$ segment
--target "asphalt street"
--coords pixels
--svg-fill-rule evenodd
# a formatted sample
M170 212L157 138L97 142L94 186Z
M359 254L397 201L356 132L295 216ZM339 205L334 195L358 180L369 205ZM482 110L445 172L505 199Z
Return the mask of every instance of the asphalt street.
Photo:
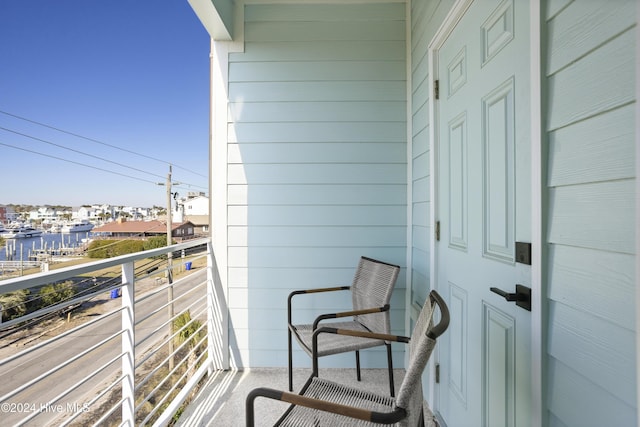
M56 424L76 411L91 410L86 404L108 384L120 375L121 359L121 311L95 321L83 329L35 350L17 359L0 366L0 397L42 376L39 380L7 401L1 403L2 425L14 425L32 415L37 415L25 425L39 426ZM136 326L136 360L140 360L150 349L167 337L170 328L162 324L168 321L166 291L161 291L146 298L135 306ZM192 313L200 312L206 303L205 292L206 270L202 268L174 283L174 298L185 295L174 303L174 310L177 314L201 298L191 309ZM104 301L115 308L120 305L121 297ZM73 359L73 363L53 373L48 371ZM94 346L99 347L83 356L78 355ZM90 376L90 381L85 385L79 385ZM192 288L199 286L198 291L187 293ZM65 395L65 390L75 387L73 391ZM94 372L104 365L108 365L98 373Z

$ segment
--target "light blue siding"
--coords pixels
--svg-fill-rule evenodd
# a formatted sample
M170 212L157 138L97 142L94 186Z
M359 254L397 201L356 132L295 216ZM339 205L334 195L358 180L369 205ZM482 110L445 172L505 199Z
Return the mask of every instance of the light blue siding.
M549 175L548 180L550 185L554 187L593 181L608 181L627 178L634 175L634 143L635 139L634 130L634 103L596 116L589 120L583 121L558 129L548 134L548 139L550 154Z
M320 247L395 247L402 248L406 243L405 239L400 236L398 227L389 226L383 227L378 226L372 227L357 227L339 226L323 227L323 233L318 236L317 227L311 226L291 226L287 225L280 227L229 227L229 243L234 246L243 242L248 242L251 246L262 247L309 247L313 246ZM247 236L251 236L250 241Z
M228 246L228 281L232 358L236 366L286 366L286 295L293 289L349 284L359 256L367 255L403 266L392 301L393 331L404 334L406 301L423 302L430 287L430 241L433 231L430 156L428 45L456 0L414 0L406 3L354 2L251 4L244 6L244 51L229 54L227 170ZM635 157L636 1L547 0L543 2L542 51L543 177L544 258L543 263L543 419L548 426L636 426L635 273ZM319 312L349 307L348 301L334 297L306 299L295 314L310 319ZM365 366L385 366L383 349L362 355ZM321 366L353 366L351 354L323 361ZM294 358L297 366L309 366L309 359L298 350ZM401 346L394 353L397 366L402 364ZM407 50L407 24L411 29L411 44ZM405 20L407 4L411 7L409 24ZM407 89L407 62L412 82ZM405 283L409 283L410 298L405 298Z
M359 256L370 256L406 267L407 186L405 5L400 3L378 4L264 4L244 6L244 52L229 54L227 177L229 296L234 363L239 366L286 366L286 298L290 290L350 284ZM349 308L348 294L298 299L301 307L294 313L299 320L311 321L320 312ZM392 326L397 333L404 333L404 283L407 275L403 269L392 299ZM386 352L382 349L362 353L364 366L386 367ZM321 366L353 366L353 354L321 361ZM294 365L310 366L309 358L296 347ZM402 347L395 349L397 366L402 366Z
M598 47L589 54L570 64L548 77L549 94L548 119L548 129L553 130L622 106L627 103L634 101L635 72L633 48L636 40L635 29L631 29ZM611 7L615 7L625 2L621 0L612 2ZM562 13L570 13L572 9L568 8ZM549 42L552 46L556 40L552 38Z
M404 72L404 64L399 61L378 62L374 68L369 61L352 61L345 63L341 61L324 61L320 63L313 61L309 61L301 63L290 61L289 62L267 63L261 63L249 62L233 64L230 67L230 74L233 78L233 82L253 81L258 73L264 81L283 81L287 82L316 80L329 81L362 80L394 80Z
M432 197L430 186L431 182L429 126L429 102L431 94L429 93L428 54L428 44L454 1L426 0L413 0L411 4L411 127L410 155L411 163L410 189L411 193L410 256L410 303L422 305L427 298L430 288L430 242L434 219L430 213ZM430 380L425 373L424 384L429 384ZM408 313L413 314L411 308L407 307ZM414 324L415 319L411 318L409 323Z
M594 427L607 426L636 426L635 407L626 404L616 397L595 385L591 380L575 371L571 366L566 365L555 359L551 359L547 368L548 392L543 397L550 413L550 420L557 420L551 425L568 426ZM630 372L629 376L633 376Z
M271 42L247 45L244 54L234 53L230 55L230 60L252 61L256 62L265 61L273 62L292 61L333 61L337 60L356 61L389 61L396 60L403 61L405 57L405 40L379 40L375 42L356 40L344 40L337 44L331 41L317 41L312 44L302 43ZM385 56L381 58L382 51Z
M321 103L300 101L296 102L286 102L252 103L230 103L229 116L229 121L242 121L254 123L267 122L375 122L383 121L388 122L406 121L405 101L377 102L359 101L325 102Z
M229 93L231 102L302 102L306 101L321 102L352 102L362 101L375 102L404 101L406 97L405 90L405 82L399 81L344 81L330 82L318 81L310 82L299 81L295 82L243 82L230 84ZM375 66L374 62L369 66Z
M247 203L254 205L343 205L347 204L358 205L398 205L405 202L404 190L407 184L387 184L383 185L372 183L366 184L346 184L339 186L328 184L316 184L311 187L303 184L292 184L288 186L289 191L283 192L280 184L261 184L259 192L249 192L249 185L230 185L228 189L229 205L243 205Z
M629 0L618 0L610 2L580 1L548 1L547 18L543 31L549 36L546 48L546 98L548 103L543 120L546 124L548 205L546 266L548 317L546 333L545 388L543 392L547 422L554 426L636 425L635 271L634 267L636 213L635 208L635 80L636 2Z
M454 3L453 0L442 1L438 0L413 0L411 4L411 120L411 157L412 165L411 172L411 243L411 301L423 304L430 288L429 280L430 238L434 220L430 214L431 199L430 186L431 180L429 138L429 100L431 95L429 91L428 58L428 45L446 15Z

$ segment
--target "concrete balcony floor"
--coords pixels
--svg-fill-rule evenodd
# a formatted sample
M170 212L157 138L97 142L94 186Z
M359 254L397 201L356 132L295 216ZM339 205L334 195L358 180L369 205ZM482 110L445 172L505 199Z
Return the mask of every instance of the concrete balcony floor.
M242 371L220 371L213 374L182 414L176 425L182 427L223 426L228 427L245 426L245 399L250 390L259 387L268 387L287 391L287 368L256 368ZM320 368L320 376L324 378L383 394L389 394L388 374L386 369L362 369L361 382L356 381L356 369L346 369ZM256 401L256 412L257 426L271 426L286 410L288 404L259 397ZM311 373L311 369L294 369L294 386L298 391ZM395 391L398 392L404 373L404 369L395 369L394 374ZM430 412L426 412L426 419L430 419Z

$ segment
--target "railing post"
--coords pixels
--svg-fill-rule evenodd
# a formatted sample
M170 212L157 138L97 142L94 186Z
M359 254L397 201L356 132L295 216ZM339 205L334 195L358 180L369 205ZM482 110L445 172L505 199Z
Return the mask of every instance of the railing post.
M214 369L221 370L229 370L229 358L228 317L228 313L225 294L222 285L213 248L213 244L210 240L207 244L207 316L208 350L210 367L209 368L209 376Z
M135 342L134 327L135 323L134 298L134 263L130 262L122 265L122 285L121 289L122 311L122 358L122 425L133 427L135 424L135 397L134 393L135 389Z

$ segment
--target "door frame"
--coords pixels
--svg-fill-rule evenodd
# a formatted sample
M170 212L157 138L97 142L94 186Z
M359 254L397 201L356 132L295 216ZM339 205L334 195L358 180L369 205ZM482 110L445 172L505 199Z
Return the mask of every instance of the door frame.
M532 256L531 275L532 301L531 324L531 397L532 426L543 425L542 381L544 347L543 342L543 309L544 295L542 275L543 271L543 171L542 124L541 97L542 89L541 50L541 8L539 0L530 0L529 14L530 18L530 128L531 150L531 236ZM430 214L434 230L438 219L439 203L438 187L440 179L437 160L439 152L438 105L435 99L435 82L438 78L438 52L471 5L474 0L457 0L428 45L429 103L429 121L430 167L431 171L430 190L431 195ZM430 237L430 278L431 288L435 290L438 274L438 253L434 232ZM428 392L431 402L435 402L434 411L438 410L439 402L435 401L435 383L431 381Z

